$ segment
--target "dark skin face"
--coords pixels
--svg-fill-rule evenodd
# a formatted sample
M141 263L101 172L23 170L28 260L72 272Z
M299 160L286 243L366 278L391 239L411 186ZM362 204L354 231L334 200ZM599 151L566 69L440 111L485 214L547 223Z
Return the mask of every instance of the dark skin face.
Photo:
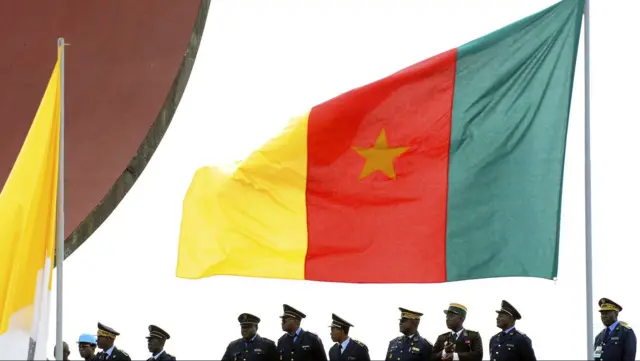
M294 333L300 326L300 320L298 320L292 317L282 317L282 330L290 334Z
M447 328L455 332L457 332L462 329L462 324L463 326L464 319L462 316L452 312L447 312L446 315L446 322Z
M68 344L65 342L63 342L63 360L65 361L69 360L70 352ZM56 348L54 345L54 358L56 353Z
M515 321L512 316L506 313L502 312L498 313L496 320L497 326L497 327L503 330L503 331L508 329L514 326L515 325Z
M147 344L149 352L150 352L154 355L155 355L162 351L164 346L164 340L161 339L156 337L148 337L147 340Z
M604 325L608 327L609 326L617 321L617 317L618 315L616 311L610 310L608 311L601 311L600 314L601 320Z
M107 350L112 347L114 343L114 339L108 337L102 336L98 336L97 339L97 345L100 349L105 350Z
M330 335L333 342L343 343L348 337L348 335L341 328L335 327L331 327Z
M258 329L258 325L256 324L241 324L241 335L243 339L247 340L251 340L257 333Z
M405 318L401 318L399 321L399 330L402 334L407 335L411 335L416 333L419 324L419 320L409 319Z
M92 345L87 343L79 343L78 346L79 353L82 358L85 359L89 358L95 355L95 351L96 345Z

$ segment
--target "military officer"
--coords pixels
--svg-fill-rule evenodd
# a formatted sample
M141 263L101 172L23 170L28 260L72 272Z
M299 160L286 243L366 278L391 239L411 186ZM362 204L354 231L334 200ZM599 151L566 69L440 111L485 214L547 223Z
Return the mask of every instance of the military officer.
M86 361L93 361L95 358L95 351L97 344L96 337L91 334L81 334L77 342L80 356Z
M463 328L463 324L467 314L467 308L463 305L456 303L451 303L447 310L443 310L446 316L446 322L447 328L452 331L439 335L433 347L433 354L431 358L432 361L446 360L461 361L481 361L483 354L482 340L478 332Z
M386 358L389 360L400 361L405 361L430 360L432 354L433 346L418 333L418 328L422 314L418 312L409 310L404 308L399 308L401 315L399 322L399 330L404 335L391 340L389 344Z
M321 340L316 334L303 330L300 326L301 320L307 316L305 314L286 304L283 305L284 313L281 317L282 321L282 330L286 332L277 342L277 350L279 354L279 360L284 361L328 361L323 344Z
M631 361L636 359L636 344L637 340L633 330L629 325L624 322L618 321L618 313L622 311L622 306L607 298L603 298L599 300L601 320L606 328L596 336L594 344L594 359L602 361Z
M156 360L163 361L176 361L176 358L165 351L164 348L166 340L170 339L170 335L165 331L159 327L154 325L149 325L148 329L149 331L149 336L147 336L147 344L149 352L153 355L146 361L152 361Z
M330 335L333 342L337 342L329 349L329 361L360 361L370 361L369 351L367 346L363 343L349 337L349 329L354 326L335 314L332 314L332 324L330 325L331 331Z
M497 311L497 325L502 331L495 335L490 340L489 345L491 360L498 361L536 361L536 359L531 340L529 337L515 329L515 321L521 319L520 313L509 303L503 300L501 304L501 309Z
M114 345L115 339L120 334L113 329L98 322L97 343L97 347L103 350L96 355L96 360L100 361L111 360L115 360L132 361L128 354L124 351L119 349Z
M230 343L227 348L222 358L222 361L275 361L279 359L275 342L267 338L264 338L257 334L260 318L248 313L243 313L237 318L240 325L242 337Z

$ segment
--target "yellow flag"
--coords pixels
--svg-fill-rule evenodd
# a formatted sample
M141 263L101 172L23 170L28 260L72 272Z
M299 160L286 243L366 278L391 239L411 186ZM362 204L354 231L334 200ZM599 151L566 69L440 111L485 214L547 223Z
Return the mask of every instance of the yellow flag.
M51 291L51 278L55 248L57 191L59 166L60 110L60 55L56 64L32 124L15 163L0 195L0 358L4 359L11 356L25 359L27 353L21 354L38 343L38 349L46 343L49 313L49 302Z

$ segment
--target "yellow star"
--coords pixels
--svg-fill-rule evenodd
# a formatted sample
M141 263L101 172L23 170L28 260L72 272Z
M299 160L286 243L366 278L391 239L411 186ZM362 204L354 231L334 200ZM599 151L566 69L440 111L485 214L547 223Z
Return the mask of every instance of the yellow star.
M361 180L374 172L379 170L391 179L396 179L395 170L393 164L394 159L409 149L409 147L403 147L389 148L387 142L386 134L384 129L382 129L373 147L367 148L354 147L352 148L366 160L359 179Z

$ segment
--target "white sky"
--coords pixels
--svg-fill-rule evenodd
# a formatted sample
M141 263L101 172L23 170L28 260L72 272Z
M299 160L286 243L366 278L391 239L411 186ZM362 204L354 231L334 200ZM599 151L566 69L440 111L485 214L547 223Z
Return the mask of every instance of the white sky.
M470 307L466 327L482 332L487 360L489 338L497 331L494 311L505 298L524 314L516 326L531 337L538 359L585 359L586 340L584 270L583 95L584 89L582 48L577 65L566 162L559 278L557 282L534 279L501 279L425 285L356 285L219 277L196 281L175 279L179 225L183 197L194 171L202 165L238 160L279 131L291 116L333 96L389 74L415 62L464 43L552 4L554 0L340 1L251 1L213 0L203 40L187 90L168 133L140 179L107 221L65 264L64 305L64 339L72 345L72 358L80 359L74 343L82 332L95 332L98 320L122 332L116 343L136 360L149 358L145 338L148 324L160 325L172 335L165 348L180 359L220 359L228 343L240 336L237 315L246 311L262 317L260 334L276 341L280 336L281 303L288 303L308 314L302 327L320 335L328 351L330 315L333 311L353 323L352 336L368 344L373 359L383 359L389 340L398 336L398 306L425 312L420 333L433 342L438 334L446 331L442 310L451 302L460 302ZM637 257L637 205L640 201L637 136L639 129L634 85L640 83L635 49L637 29L633 27L640 4L633 0L594 0L592 6L592 80L593 216L595 300L606 295L626 307L620 318L639 326L640 312L631 286ZM50 358L55 340L55 302L51 308ZM595 308L595 330L602 329Z

